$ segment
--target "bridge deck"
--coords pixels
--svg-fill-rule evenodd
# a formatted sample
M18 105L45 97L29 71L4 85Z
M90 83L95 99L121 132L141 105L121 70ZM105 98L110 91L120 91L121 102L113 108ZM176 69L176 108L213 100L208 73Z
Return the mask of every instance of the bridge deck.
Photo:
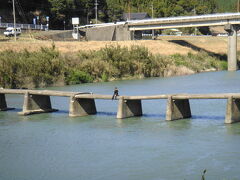
M127 27L128 25L130 31L142 30L161 29L176 28L187 27L191 27L212 26L219 26L231 24L240 24L240 13L224 13L220 14L212 14L193 16L172 17L162 18L158 18L139 20L133 20L127 21Z
M33 90L17 89L0 89L0 94L24 94L28 93L34 95L41 95L56 96L69 97L73 96L77 94L88 94L90 93L82 92L73 92L61 91L45 90Z
M240 93L220 93L218 94L173 94L157 95L139 96L121 96L117 97L117 99L124 98L122 99L129 100L145 100L162 99L166 99L170 97L172 97L172 99L227 99L231 97L236 98L240 98ZM79 95L75 95L76 98L89 99L103 99L110 100L112 99L112 95L108 95L92 94L83 94Z
M151 19L135 20L131 20L127 21L127 24L130 25L140 25L151 24L155 24L174 23L179 22L183 23L184 22L188 22L203 21L207 21L224 20L235 20L240 18L240 13L221 13L217 14L211 14L192 16L183 16L173 17L155 18Z
M163 99L167 99L172 96L172 99L227 99L231 97L234 98L240 98L240 93L217 93L215 94L167 94L155 95L135 96L128 96L122 95L124 96L118 96L117 99L124 98L122 99L129 100L142 100ZM69 97L74 96L75 98L90 99L103 99L110 100L112 99L112 95L93 94L86 92L71 92L63 91L43 90L37 90L7 89L0 89L0 94L24 94L28 93L34 95L41 95L56 96Z

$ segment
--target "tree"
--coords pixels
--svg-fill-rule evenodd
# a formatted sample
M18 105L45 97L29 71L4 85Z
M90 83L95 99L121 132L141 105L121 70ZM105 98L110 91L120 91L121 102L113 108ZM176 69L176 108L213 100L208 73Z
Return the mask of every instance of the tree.
M121 19L123 13L129 12L129 6L132 12L147 12L150 16L152 12L151 6L153 3L154 17L160 17L181 16L199 14L203 14L216 12L217 8L216 1L224 1L222 0L158 0L98 0L98 19L103 22L112 22ZM65 21L67 26L71 26L70 22L72 17L79 17L81 24L89 23L90 19L95 19L95 0L15 0L20 3L23 8L25 16L27 15L29 23L32 23L32 17L39 16L43 23L46 16L50 16L50 24L51 28L59 29L63 27L63 21ZM7 7L11 13L11 6L9 2L7 2L12 0L4 0L1 4L0 10Z
M115 0L108 0L106 1L107 5L107 11L108 21L113 21L111 22L115 21L120 20L124 11L124 7L120 4L120 1L115 2L117 1Z

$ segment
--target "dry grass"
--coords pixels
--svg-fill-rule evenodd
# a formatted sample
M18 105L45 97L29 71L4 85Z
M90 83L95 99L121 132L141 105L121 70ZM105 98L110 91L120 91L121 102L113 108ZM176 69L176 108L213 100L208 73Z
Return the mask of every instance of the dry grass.
M184 55L190 52L193 53L197 52L195 48L187 47L190 45L196 48L200 48L201 49L220 54L227 53L227 37L191 37L177 36L173 37L163 36L156 40L151 40L129 41L112 42L98 41L83 42L71 41L73 42L67 41L55 41L56 48L63 53L72 53L77 52L80 50L86 51L91 50L98 50L103 47L107 45L117 45L131 47L129 46L136 45L145 46L154 54L170 55L178 53ZM43 47L52 47L52 41L46 41L36 40L25 36L20 38L17 42L0 37L0 52L8 49L16 51L20 51L24 49L28 49L30 51L35 51ZM183 45L178 43L184 42L188 44ZM174 40L178 42L170 42ZM240 50L240 47L237 48Z

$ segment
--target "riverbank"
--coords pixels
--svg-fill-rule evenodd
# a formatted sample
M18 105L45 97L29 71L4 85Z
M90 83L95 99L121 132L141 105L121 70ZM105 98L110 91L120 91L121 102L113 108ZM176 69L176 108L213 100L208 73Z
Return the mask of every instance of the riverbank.
M53 42L52 47L42 47L36 51L30 51L26 49L20 51L4 50L0 52L0 86L6 88L33 88L51 86L59 86L92 82L110 81L122 79L156 77L165 77L170 76L191 74L204 71L214 70L224 70L227 68L227 64L222 57L215 54L202 51L198 53L188 53L187 55L177 54L167 56L158 54L153 54L146 47L134 45L127 47L109 45L94 51L79 51L72 54L60 52Z

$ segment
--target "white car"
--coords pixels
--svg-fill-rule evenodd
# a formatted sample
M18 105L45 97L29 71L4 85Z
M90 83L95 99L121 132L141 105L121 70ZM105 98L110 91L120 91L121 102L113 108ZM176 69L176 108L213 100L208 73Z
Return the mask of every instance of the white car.
M15 29L12 27L8 27L4 33L5 36L8 37L14 36L15 31L16 31L16 35L19 36L21 33L21 28L17 28Z

